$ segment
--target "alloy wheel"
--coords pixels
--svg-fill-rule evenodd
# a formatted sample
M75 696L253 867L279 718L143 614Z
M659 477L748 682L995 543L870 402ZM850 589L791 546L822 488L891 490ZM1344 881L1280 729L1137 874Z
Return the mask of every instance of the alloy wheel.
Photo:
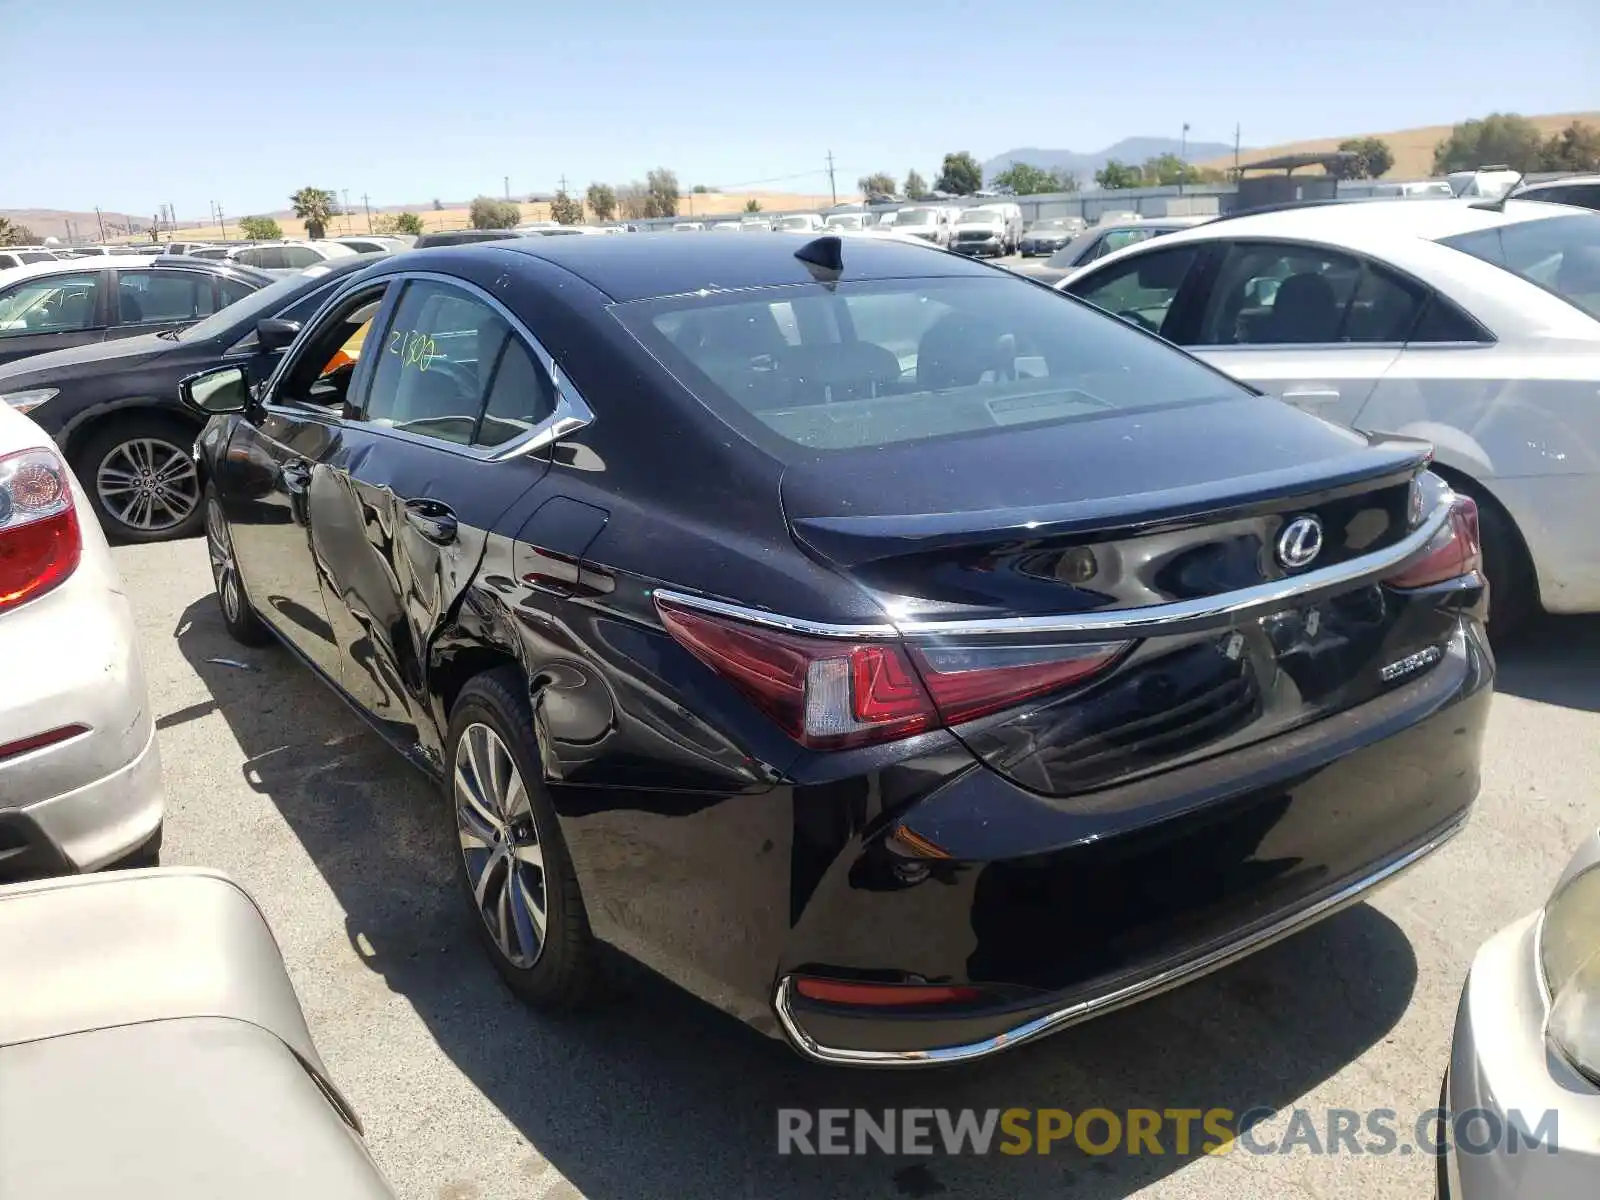
M477 910L505 959L517 968L530 968L538 958L545 940L548 898L543 853L528 791L508 748L495 731L484 723L470 723L463 731L456 748L452 790L461 850Z
M225 615L231 623L239 619L242 608L242 601L228 528L220 506L214 498L207 501L205 523L208 551L217 593Z
M112 518L133 529L153 533L179 527L192 515L200 500L200 484L195 462L188 450L158 437L140 437L116 444L101 460L95 474L95 487L103 508Z

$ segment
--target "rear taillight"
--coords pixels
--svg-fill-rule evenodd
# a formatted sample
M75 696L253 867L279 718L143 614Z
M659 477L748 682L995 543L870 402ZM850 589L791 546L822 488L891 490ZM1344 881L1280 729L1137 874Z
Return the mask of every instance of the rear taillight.
M1482 555L1477 506L1473 498L1456 493L1451 499L1448 521L1420 554L1399 573L1384 580L1389 586L1405 589L1422 587L1451 580L1482 570Z
M72 573L81 558L82 544L73 501L70 478L59 458L50 450L32 449L0 456L0 610L16 606L56 586Z
M961 646L910 649L916 665L898 642L852 641L801 636L691 610L658 598L656 603L665 626L674 639L735 686L800 743L816 749L834 749L885 742L989 714L1086 679L1114 661L1126 645L993 647Z

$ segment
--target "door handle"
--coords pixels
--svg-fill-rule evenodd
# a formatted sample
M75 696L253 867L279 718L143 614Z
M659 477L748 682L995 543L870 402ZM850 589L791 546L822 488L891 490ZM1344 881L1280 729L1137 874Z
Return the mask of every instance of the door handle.
M1339 390L1326 388L1289 389L1282 393L1282 398L1294 404L1301 404L1309 406L1318 406L1337 402L1342 397Z
M308 490L311 477L311 464L305 460L298 459L285 462L280 469L280 477L286 490L294 494L303 494Z
M448 507L436 501L428 500L412 500L404 505L404 514L407 522L429 540L441 544L449 543L455 540L458 527L456 517Z

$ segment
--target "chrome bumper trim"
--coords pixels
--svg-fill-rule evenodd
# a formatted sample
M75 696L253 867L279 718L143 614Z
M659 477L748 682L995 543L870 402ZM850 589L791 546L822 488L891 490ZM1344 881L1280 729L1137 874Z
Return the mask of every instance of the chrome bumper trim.
M1106 993L1037 1017L1011 1030L975 1043L913 1051L870 1051L823 1046L806 1034L796 1021L792 1007L792 976L785 976L779 981L774 1000L775 1013L790 1043L806 1058L832 1065L895 1068L935 1066L977 1060L1150 997L1228 965L1362 899L1368 893L1418 863L1455 836L1468 821L1464 813L1419 846L1321 900L1194 959L1170 967Z

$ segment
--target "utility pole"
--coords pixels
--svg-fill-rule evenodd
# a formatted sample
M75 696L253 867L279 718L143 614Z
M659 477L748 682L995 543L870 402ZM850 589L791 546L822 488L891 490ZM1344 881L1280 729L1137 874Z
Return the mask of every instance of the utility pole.
M220 202L215 202L217 223L219 228L219 240L226 241L226 230L225 219L222 206Z
M1233 160L1234 162L1234 173L1235 181L1237 181L1240 171L1240 125L1236 123Z
M503 177L504 191L505 200L510 201L511 197L509 185L509 175Z
M567 178L564 174L560 177L559 184L559 188L562 193L567 193Z
M1188 169L1187 158L1187 135L1190 129L1190 124L1185 121L1182 125L1180 148L1180 171L1178 185L1179 196L1183 195L1185 177Z
M99 228L100 240L102 244L105 242L105 227L100 206L96 205L95 211Z
M833 205L837 205L837 193L835 179L835 172L834 157L830 148L827 155L828 172L830 180L830 189L832 196L832 201Z
M344 231L347 235L351 232L350 227L350 210L348 189L342 189L343 203Z
M367 220L369 234L373 233L372 216L370 206L369 197L367 193L363 193L361 197L365 211Z
M168 214L168 218L169 240L170 240L170 234L176 230L176 224L175 207L169 202L167 206Z

